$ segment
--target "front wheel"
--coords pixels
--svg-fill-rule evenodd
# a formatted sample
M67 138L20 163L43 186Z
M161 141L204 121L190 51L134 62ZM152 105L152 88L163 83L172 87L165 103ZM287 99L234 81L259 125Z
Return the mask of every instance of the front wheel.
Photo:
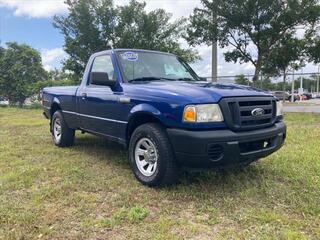
M65 122L61 111L57 111L53 114L51 124L51 131L53 140L56 146L63 147L73 146L74 142L75 130L69 128Z
M168 138L165 129L161 125L154 123L148 123L140 126L134 131L130 140L129 149L129 156L130 164L136 178L142 183L149 186L161 186L174 184L177 179L177 168L175 162L174 155Z

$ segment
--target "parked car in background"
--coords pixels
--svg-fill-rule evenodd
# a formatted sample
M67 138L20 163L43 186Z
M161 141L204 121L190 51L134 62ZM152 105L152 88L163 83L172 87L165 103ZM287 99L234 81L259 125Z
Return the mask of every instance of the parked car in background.
M279 100L283 101L283 97L285 100L286 101L290 101L291 103L292 99L292 94L285 91L271 91L270 93L274 96ZM294 103L295 101L300 100L300 96L296 93L294 93L294 97L293 99Z
M282 100L284 99L286 101L290 101L290 94L288 92L282 91L275 91L271 92L273 96L275 96L278 100Z
M0 96L0 105L9 105L9 100L7 98Z
M309 100L312 99L312 94L310 93L303 93L303 97L304 95L305 100Z
M313 93L312 98L316 99L319 98L320 98L320 93Z
M313 94L310 93L305 91L301 94L300 94L296 91L295 90L295 95L297 95L297 100L302 100L302 101L306 100L310 100L310 99L314 98Z
M181 166L204 168L227 168L235 166L243 166L267 156L281 148L286 138L286 127L283 121L282 103L270 94L261 90L245 86L233 84L213 84L198 77L188 64L173 54L152 51L128 49L114 49L93 54L90 58L83 76L82 82L79 86L57 87L48 87L43 89L41 99L44 110L44 114L50 121L50 129L55 145L65 147L73 145L76 130L101 136L123 144L129 151L129 161L134 174L139 181L150 186L165 185L174 183L177 177L177 170Z
M296 93L294 93L293 96L293 102L298 101L300 100L300 96ZM292 94L290 94L289 99L290 102L292 102Z

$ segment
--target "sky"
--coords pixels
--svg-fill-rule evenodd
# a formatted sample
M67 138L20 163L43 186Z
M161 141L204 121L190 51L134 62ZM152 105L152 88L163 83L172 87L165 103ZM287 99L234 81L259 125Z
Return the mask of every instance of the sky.
M11 41L15 41L19 43L25 43L40 51L43 63L46 70L50 70L56 68L61 68L63 59L67 58L67 54L63 51L64 40L62 34L52 26L52 19L54 15L64 15L68 13L67 8L63 0L0 0L0 43L2 46L6 42ZM182 17L188 17L192 12L195 7L201 6L200 0L146 0L146 10L150 11L158 8L162 8L171 13L174 19ZM225 63L223 53L227 49L218 49L218 76L245 74L252 74L255 68L249 63L243 64ZM211 76L211 46L200 45L196 48L203 59L191 65L200 76ZM317 72L317 65L309 64L299 72ZM126 4L129 0L115 0L115 4L120 5Z

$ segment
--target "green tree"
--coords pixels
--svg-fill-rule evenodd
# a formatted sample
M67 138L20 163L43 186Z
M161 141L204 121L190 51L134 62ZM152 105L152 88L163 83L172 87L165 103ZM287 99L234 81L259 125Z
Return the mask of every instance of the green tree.
M305 55L304 51L305 47L305 41L292 37L294 36L287 35L281 39L277 45L273 48L268 57L264 62L263 71L265 74L272 76L281 76L282 74L283 80L283 90L285 96L286 86L286 80L288 72L293 70L297 70L304 66ZM283 97L283 101L285 101L285 97Z
M114 48L138 48L163 51L175 53L189 62L199 58L198 54L193 50L189 48L185 49L180 46L179 41L184 34L185 20L181 19L176 21L171 21L171 15L162 9L158 9L147 13L145 9L146 4L135 0L131 0L128 5L122 6L115 6L112 0L66 0L69 10L68 16L54 16L54 26L59 29L64 36L65 40L64 50L71 56L64 62L64 68L70 70L79 78L85 69L85 65L90 55L95 52L111 48L111 44Z
M35 93L39 93L41 89L45 88L43 87L60 86L68 86L75 85L79 82L72 78L72 75L59 69L55 69L57 68L54 69L47 72L47 76L46 80L42 80L35 82L32 86L32 92Z
M67 71L63 71L60 69L55 68L55 69L48 71L48 80L57 81L66 80L75 80L73 79L72 79L72 75L71 74L66 72ZM76 83L75 81L74 83Z
M285 0L281 1L259 0L201 0L203 8L196 8L190 18L190 26L188 30L187 39L190 44L194 45L204 43L211 45L213 41L218 41L222 48L228 47L229 50L225 53L225 59L229 62L251 62L255 67L255 71L252 84L256 84L261 70L265 60L269 57L274 47L278 45L279 41L288 35L292 35L296 30L297 26L303 25L307 28L312 28L320 18L320 6L318 0Z
M4 48L0 46L0 59L3 57L5 50ZM1 41L0 43L1 45Z
M45 88L43 87L61 86L70 86L75 85L75 82L71 79L54 80L48 79L50 80L44 80L38 81L31 85L33 94L34 93L39 93L41 89Z
M250 83L249 79L244 76L246 75L240 74L242 75L237 75L235 78L235 82L236 84L245 85L250 85Z
M318 35L316 35L316 36L308 38L307 39L307 55L309 58L310 62L319 63L320 63L320 36Z
M303 88L309 90L307 91L312 92L316 91L317 81L317 75L312 75L309 77L300 77L299 78L295 80L295 85L297 88L300 87L300 83L301 79L302 78L303 85L302 86Z
M276 88L276 84L272 83L271 79L268 77L266 77L260 80L258 84L257 84L259 88L267 90L275 90ZM252 84L252 83L246 76L242 74L243 75L237 75L235 79L235 83L243 85L246 85L251 86Z
M0 57L0 94L8 98L11 105L12 104L17 104L22 105L25 99L32 94L33 84L37 81L42 80L46 78L46 73L42 66L41 57L39 52L29 46L24 44L19 44L14 42L10 42L6 44L6 48L2 49L2 53Z
M263 78L261 82L259 87L262 89L269 90L273 91L276 90L276 84L272 83L271 79L268 77L264 77L266 78Z

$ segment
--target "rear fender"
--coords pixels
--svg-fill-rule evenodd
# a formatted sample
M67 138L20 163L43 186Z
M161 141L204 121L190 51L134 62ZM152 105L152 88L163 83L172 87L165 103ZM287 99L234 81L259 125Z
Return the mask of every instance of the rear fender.
M52 106L54 104L58 104L60 107L60 100L56 97L54 97L52 101Z

